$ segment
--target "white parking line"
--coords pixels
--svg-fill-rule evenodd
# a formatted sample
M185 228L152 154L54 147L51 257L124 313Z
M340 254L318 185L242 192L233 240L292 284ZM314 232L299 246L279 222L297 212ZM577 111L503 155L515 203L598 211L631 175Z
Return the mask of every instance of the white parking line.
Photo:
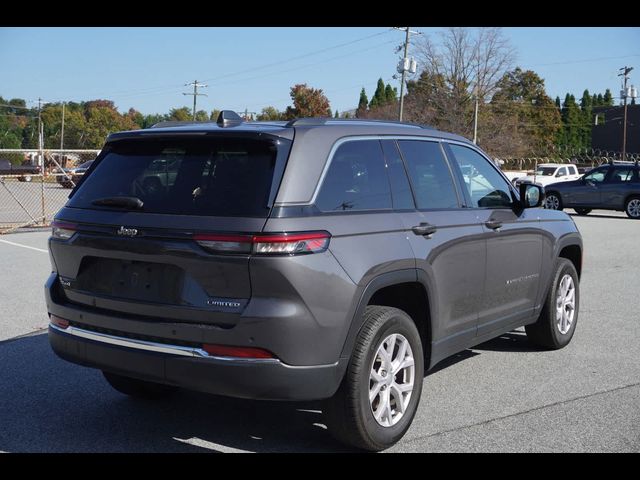
M48 253L48 251L43 249L38 248L20 244L5 240L0 239L0 243L3 243L11 245L25 248L37 251L44 253Z

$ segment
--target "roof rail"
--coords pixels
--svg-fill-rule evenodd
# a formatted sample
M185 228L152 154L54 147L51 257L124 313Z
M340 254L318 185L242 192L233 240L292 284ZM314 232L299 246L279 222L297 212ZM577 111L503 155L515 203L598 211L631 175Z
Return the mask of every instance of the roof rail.
M159 128L175 126L198 125L210 123L215 123L210 121L201 122L197 121L163 121L153 125L148 128Z
M286 123L285 127L302 126L315 126L322 125L326 124L326 123L329 118L311 117L305 118L297 118L293 119Z
M316 126L343 123L365 123L363 124L371 123L384 124L396 126L403 126L426 129L433 129L433 127L425 125L408 122L390 120L376 119L344 118L337 119L328 117L326 118L311 117L309 118L297 118L290 121L286 124L287 127L300 126Z

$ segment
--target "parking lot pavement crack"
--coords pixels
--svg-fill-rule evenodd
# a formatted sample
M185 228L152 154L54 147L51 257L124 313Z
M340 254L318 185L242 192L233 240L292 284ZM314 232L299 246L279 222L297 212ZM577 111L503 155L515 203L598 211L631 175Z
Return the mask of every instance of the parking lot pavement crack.
M0 340L0 347L6 344L19 340L44 333L48 330L48 327L44 327L35 330L31 332L2 340Z
M558 406L610 393L624 390L635 387L640 386L640 382L631 384L618 387L568 399L537 407L527 410L499 417L493 418L477 423L466 425L443 431L416 437L407 440L407 444L426 439L440 436L460 431L471 428L485 425L502 420L508 419Z

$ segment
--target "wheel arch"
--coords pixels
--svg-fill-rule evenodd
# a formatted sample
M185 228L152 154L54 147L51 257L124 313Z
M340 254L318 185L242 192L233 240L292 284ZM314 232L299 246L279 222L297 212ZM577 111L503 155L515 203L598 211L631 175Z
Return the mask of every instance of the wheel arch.
M374 278L365 286L363 290L351 319L351 323L341 354L341 360L350 358L358 334L363 325L362 319L364 310L368 305L378 305L398 308L406 312L416 324L422 340L425 359L425 372L430 364L431 354L433 306L430 293L430 287L418 273L416 269L406 269L384 273Z

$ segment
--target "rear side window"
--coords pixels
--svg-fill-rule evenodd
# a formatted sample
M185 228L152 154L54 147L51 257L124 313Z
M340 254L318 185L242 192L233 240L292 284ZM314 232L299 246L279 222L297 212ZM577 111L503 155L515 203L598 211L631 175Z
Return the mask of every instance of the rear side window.
M410 180L412 182L417 208L422 209L457 208L459 204L452 176L441 149L440 145L436 142L413 140L400 140L398 144L406 163Z
M385 169L385 164L379 140L347 141L338 147L334 155L316 200L316 206L323 212L390 209L392 205L389 181Z
M105 209L92 203L100 199L125 196L136 197L143 201L142 212L187 215L268 217L273 183L276 187L280 179L275 174L277 161L283 162L288 152L289 141L283 140L261 140L245 138L221 138L209 137L196 139L148 139L126 140L111 144L105 156L70 199L68 206L78 208Z
M614 183L621 183L628 182L632 181L634 171L633 167L615 167L609 181L609 182Z

